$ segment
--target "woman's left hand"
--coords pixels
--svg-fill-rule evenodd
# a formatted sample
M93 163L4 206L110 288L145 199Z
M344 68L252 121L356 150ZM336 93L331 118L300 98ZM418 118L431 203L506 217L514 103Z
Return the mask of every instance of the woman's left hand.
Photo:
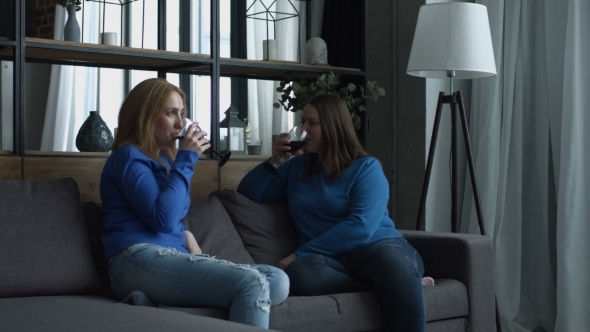
M282 260L278 263L278 267L284 270L285 269L297 258L295 254L295 253L292 254Z
M202 254L201 248L199 246L194 236L190 231L186 230L184 231L186 242L186 247L190 255L191 254Z

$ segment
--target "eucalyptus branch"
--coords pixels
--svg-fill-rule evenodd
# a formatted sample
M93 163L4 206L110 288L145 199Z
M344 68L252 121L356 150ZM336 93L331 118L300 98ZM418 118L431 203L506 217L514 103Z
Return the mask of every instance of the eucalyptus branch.
M358 91L356 84L350 83L344 87L337 89L340 84L339 75L332 72L326 74L320 74L316 80L301 79L297 80L291 78L281 81L276 89L281 95L279 101L273 104L274 108L280 108L281 106L287 111L295 112L303 109L314 96L327 94L331 94L340 97L347 105L356 131L360 128L361 122L359 114L367 109L363 105L364 99L370 99L376 102L379 97L385 95L385 90L374 81L367 81L367 85L366 89L362 86L358 86Z

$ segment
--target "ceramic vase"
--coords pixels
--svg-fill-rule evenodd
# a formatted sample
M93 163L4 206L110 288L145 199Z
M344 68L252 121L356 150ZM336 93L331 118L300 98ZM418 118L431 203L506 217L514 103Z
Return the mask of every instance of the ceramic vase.
M76 137L76 146L80 152L106 152L110 151L113 143L113 135L99 113L95 111L91 111L89 116L82 125Z
M76 6L67 6L68 17L66 23L64 27L64 40L69 41L80 42L80 27L76 18Z

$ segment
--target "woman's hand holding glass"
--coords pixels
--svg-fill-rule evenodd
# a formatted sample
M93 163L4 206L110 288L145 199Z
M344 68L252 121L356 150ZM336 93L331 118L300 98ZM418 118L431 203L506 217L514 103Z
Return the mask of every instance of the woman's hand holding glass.
M186 129L186 134L179 136L180 140L179 150L191 150L197 152L200 156L211 146L208 140L204 138L208 132L202 131L197 122L192 122ZM184 119L185 121L188 119Z
M298 155L303 154L302 148L305 143L306 132L296 126L289 131L289 133L282 133L272 147L272 156L268 163L265 164L266 169L270 172L276 174L276 168L286 160L290 158L293 155Z
M211 145L208 140L203 138L208 134L199 127L198 122L194 122L187 118L182 119L183 128L177 137L182 142L185 136L192 137L188 140L191 140L193 144L187 142L186 148L181 142L180 149L189 149L197 152L201 157L205 150L209 149ZM221 167L228 161L231 155L231 151L229 151L223 155L222 155L213 149L209 150L216 154L220 159L217 166ZM188 133L193 133L189 135Z

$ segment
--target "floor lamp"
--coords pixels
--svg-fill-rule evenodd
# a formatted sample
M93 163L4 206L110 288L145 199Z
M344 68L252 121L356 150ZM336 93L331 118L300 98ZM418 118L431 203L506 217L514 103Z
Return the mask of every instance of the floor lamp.
M457 232L458 207L457 148L457 107L462 127L478 221L481 234L485 236L485 231L474 166L463 100L461 91L453 92L453 79L467 79L482 78L496 75L496 70L487 11L486 7L478 4L453 2L421 5L409 60L407 73L414 76L450 80L450 95L439 94L427 163L417 223L418 230L424 226L424 213L443 104L450 104L451 116L451 201L451 220L452 232Z

